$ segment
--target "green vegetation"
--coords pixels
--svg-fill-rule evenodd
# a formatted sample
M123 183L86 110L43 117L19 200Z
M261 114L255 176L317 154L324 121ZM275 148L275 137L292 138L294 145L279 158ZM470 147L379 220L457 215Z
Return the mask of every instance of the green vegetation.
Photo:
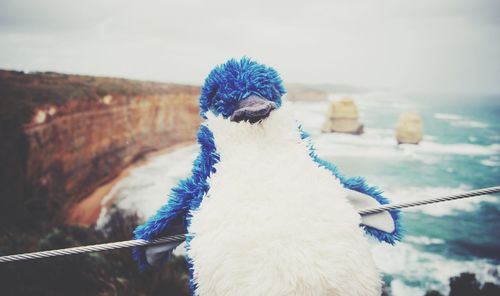
M0 255L10 254L126 240L131 238L132 231L138 223L136 217L115 211L103 230L96 230L92 227L67 226L63 224L65 200L57 190L32 184L28 179L29 146L25 133L25 124L30 123L38 108L42 108L46 113L53 106L57 116L98 109L111 102L103 102L105 95L112 95L112 104L126 104L143 96L182 93L194 93L199 90L192 86L128 80L124 79L50 73L30 73L0 70L0 152L1 157L0 176ZM0 264L0 276L1 280L0 295L184 295L188 295L188 273L184 258L176 257L160 270L139 273L136 264L132 259L130 249L23 262ZM49 176L56 181L65 177L57 174L63 170L56 164L49 169L54 173ZM48 189L55 191L50 196Z
M136 263L131 259L131 249L123 249L114 251L94 253L40 260L0 264L1 295L17 295L21 296L34 295L41 296L78 295L189 295L188 282L188 268L184 257L174 257L164 268L143 273L138 272ZM0 237L0 255L16 253L32 244L37 246L32 250L45 250L125 240L130 239L131 234L137 223L136 215L127 215L113 209L109 222L100 232L91 227L60 226L53 229L47 234L39 238L36 234L28 235L12 235Z

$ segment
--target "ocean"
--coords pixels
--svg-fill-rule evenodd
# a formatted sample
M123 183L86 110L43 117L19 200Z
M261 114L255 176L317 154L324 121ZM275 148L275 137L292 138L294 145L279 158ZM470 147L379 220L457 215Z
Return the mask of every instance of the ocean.
M382 189L387 197L396 202L435 197L485 187L500 185L500 96L455 96L403 95L386 91L350 94L357 104L361 121L365 127L365 133L360 136L334 133L325 134L320 132L329 102L292 102L295 116L310 134L320 156L336 164L345 176L364 176L369 183ZM500 196L489 195L480 197L425 206L404 210L403 218L406 234L404 241L394 246L373 242L373 256L394 296L424 295L426 290L435 289L447 295L449 278L464 272L473 272L481 282L492 282L500 284ZM170 188L180 179L187 176L197 152L196 144L149 159L142 165L134 169L112 189L104 201L114 199L117 207L130 211L136 211L142 219L150 216L165 202ZM400 112L415 111L421 115L424 126L424 140L418 145L398 145L393 134ZM342 95L330 95L331 100L341 99ZM106 211L102 211L100 222L106 220Z

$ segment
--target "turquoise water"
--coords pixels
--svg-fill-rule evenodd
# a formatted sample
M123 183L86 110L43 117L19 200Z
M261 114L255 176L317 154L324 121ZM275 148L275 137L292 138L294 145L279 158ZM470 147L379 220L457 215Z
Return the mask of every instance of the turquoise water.
M484 187L500 185L500 97L452 97L406 96L379 93L362 95L355 98L361 114L361 121L365 124L366 132L362 137L334 134L320 134L317 128L319 118L324 112L324 106L299 103L297 107L308 110L307 114L297 113L315 133L319 154L338 165L346 175L363 175L371 184L381 187L392 200L399 201L434 197ZM405 211L404 222L407 232L407 238L404 243L394 247L376 246L374 253L377 262L384 272L386 281L391 283L394 295L423 295L426 289L436 289L446 293L448 278L465 271L476 272L481 280L498 282L500 254L500 198L496 196L487 196L465 201L456 201L446 204L432 205ZM402 111L416 111L422 116L425 137L420 145L399 145L395 143L393 130Z
M328 106L328 102L312 103L293 103L293 109L297 118L311 134L320 155L336 164L344 174L349 176L360 175L365 177L369 183L378 186L394 201L402 201L434 197L483 187L500 185L500 97L442 97L402 95L382 92L354 95L366 132L361 136L338 134L324 134L320 132ZM427 289L436 289L447 294L449 278L465 271L474 272L482 282L491 281L499 284L500 238L500 196L485 196L404 210L404 222L407 232L405 241L393 247L373 242L373 257L384 274L384 278L391 286L393 295L423 295ZM197 146L190 146L151 159L144 165L131 171L130 175L113 188L109 196L116 198L118 206L133 211L144 217L151 216L165 201L166 192L181 178L187 176L197 152ZM419 145L397 145L393 130L402 111L418 111L423 118L425 138Z

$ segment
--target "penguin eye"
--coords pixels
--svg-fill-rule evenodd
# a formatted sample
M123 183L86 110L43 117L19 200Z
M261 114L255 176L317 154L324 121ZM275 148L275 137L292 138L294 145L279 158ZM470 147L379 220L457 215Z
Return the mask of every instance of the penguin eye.
M211 90L207 96L207 104L209 107L212 106L216 96L218 96L217 95L219 88L218 86L214 86Z
M275 100L275 98L279 98L281 97L281 93L277 90L275 86L273 84L272 88L272 92L273 90L274 95L272 99L273 100Z
M230 116L237 106L237 100L231 100L217 99L217 95L216 96L212 106L211 104L210 109L213 113L217 115L222 114L225 118Z

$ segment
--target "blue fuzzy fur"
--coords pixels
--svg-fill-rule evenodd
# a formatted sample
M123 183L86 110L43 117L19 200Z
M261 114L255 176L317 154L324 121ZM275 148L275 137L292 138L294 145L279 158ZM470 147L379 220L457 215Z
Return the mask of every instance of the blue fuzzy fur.
M339 179L341 183L345 188L359 192L370 196L376 200L381 204L388 204L390 201L382 195L382 191L375 187L367 185L363 177L357 177L347 178L341 174L335 165L323 159L318 156L307 132L304 131L300 124L298 127L302 140L308 140L309 154L314 161L321 167L325 168L330 171L333 175ZM402 239L404 231L401 222L399 210L390 210L389 212L395 223L395 229L392 233L388 233L365 225L362 225L366 233L374 237L380 241L386 242L390 244L394 244Z
M252 95L256 95L274 102L279 107L281 104L281 98L285 91L282 81L278 73L274 69L258 63L245 57L239 60L232 59L223 64L216 67L212 70L206 79L201 91L200 102L200 115L205 118L205 114L209 109L216 115L221 115L225 118L229 117L235 109L238 102Z
M168 228L172 223L174 219L180 216L183 223L186 229L189 222L191 209L196 209L201 202L203 195L208 191L209 187L207 180L210 175L215 172L214 166L219 160L219 156L216 150L212 132L206 126L201 125L198 132L198 142L200 146L200 152L193 164L192 173L191 177L181 180L178 185L171 190L167 203L159 209L157 213L148 219L144 224L137 227L134 232L135 239L153 240L161 235L167 235ZM138 247L133 249L133 256L138 262L140 270L144 270L148 265L145 257L144 248Z
M217 115L221 115L226 118L230 116L239 101L244 99L251 95L256 95L275 102L279 108L281 104L281 98L285 91L279 74L272 68L259 64L247 58L236 60L232 59L225 63L216 67L208 76L201 91L200 99L200 115L206 119L205 113L209 110ZM212 132L205 126L201 124L197 136L200 147L200 152L193 164L191 177L181 180L178 185L171 190L167 203L159 209L157 213L151 217L142 225L137 227L134 233L136 239L151 240L169 234L169 227L173 227L174 221L180 220L186 230L190 222L190 211L198 208L204 195L209 189L208 177L215 172L214 165L219 162L220 157L216 150ZM345 187L371 196L384 205L389 202L377 188L368 186L362 178L353 178L347 179L339 173L335 166L317 156L312 145L310 145L310 156L318 165L331 171L342 183ZM401 228L398 210L390 212L396 223L396 230L390 234L369 227L363 226L366 232L380 240L393 244L397 240L401 239ZM138 261L139 267L142 271L148 266L143 248L138 247L133 249L133 256ZM302 139L308 139L308 135L299 127ZM188 257L188 264L192 276L192 263ZM196 289L194 281L191 281L191 291ZM190 236L186 241L189 249Z

